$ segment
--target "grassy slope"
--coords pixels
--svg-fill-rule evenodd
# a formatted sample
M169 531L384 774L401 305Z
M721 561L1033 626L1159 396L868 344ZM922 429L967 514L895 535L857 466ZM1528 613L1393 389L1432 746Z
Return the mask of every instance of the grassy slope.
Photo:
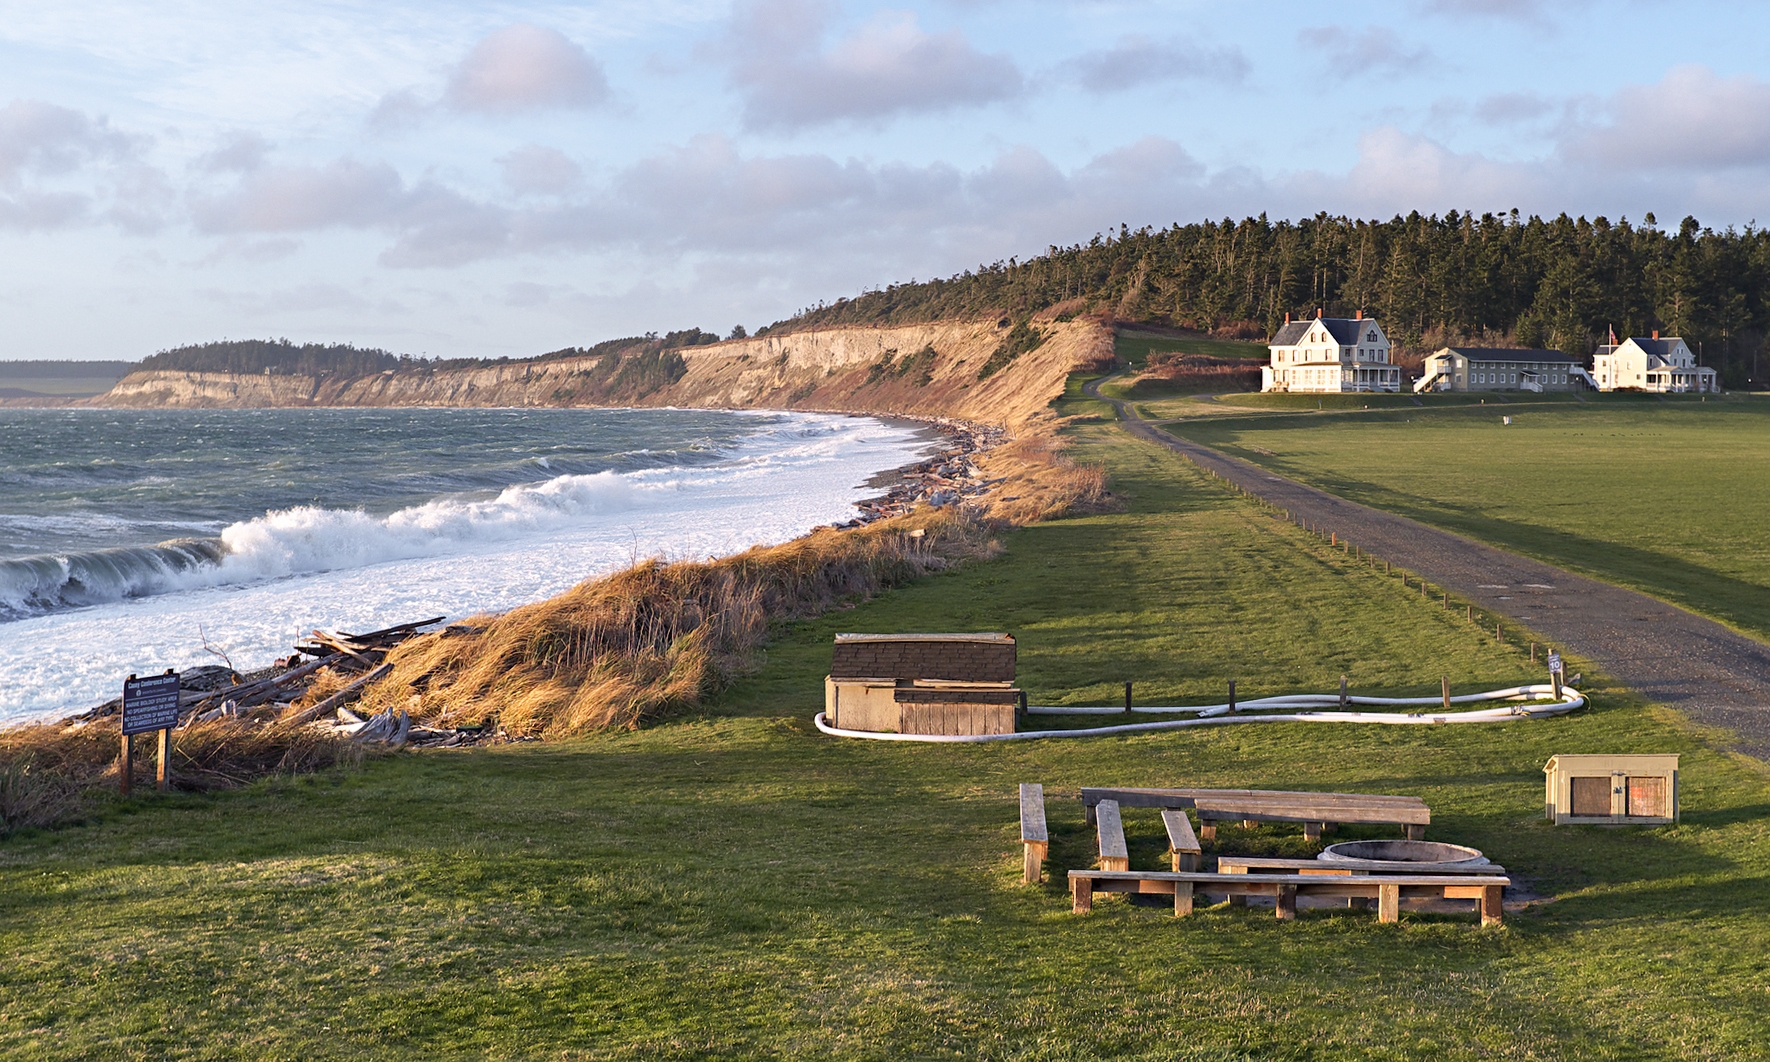
M1356 687L1398 691L1519 681L1525 660L1371 570L1350 563L1168 456L1097 425L1081 429L1135 502L1130 512L1054 522L1008 536L1005 556L780 633L763 667L707 718L573 742L392 758L353 774L109 807L83 827L13 837L0 854L0 1051L11 1057L477 1057L652 1058L789 1056L864 1058L1727 1058L1761 1048L1770 980L1765 777L1711 750L1672 718L1609 689L1590 713L1550 722L1472 728L1246 727L1111 740L967 748L838 742L809 731L836 630L1007 629L1022 637L1022 679L1038 700L1112 700L1122 678L1138 679L1141 700L1217 697L1231 674L1247 694L1330 687L1345 670ZM1557 899L1483 932L1470 919L1311 912L1288 926L1257 910L1213 909L1179 922L1165 908L1105 899L1089 919L1070 916L1061 871L1092 858L1074 787L1105 783L1309 787L1423 794L1434 807L1433 837L1476 844ZM1686 822L1665 830L1549 828L1540 821L1541 762L1570 748L1684 751ZM1013 790L1024 779L1048 785L1055 874L1043 887L1020 887ZM1229 850L1307 851L1294 831L1223 832ZM1160 864L1160 820L1129 812L1135 867Z
M1740 398L1718 403L1619 401L1360 413L1330 416L1212 418L1170 426L1170 430L1339 494L1649 593L1766 638L1770 633L1770 497L1770 402Z
M1145 331L1132 327L1121 327L1115 330L1114 353L1133 367L1141 369L1151 354L1171 352L1205 355L1221 358L1265 361L1270 355L1269 348L1262 343L1210 339L1202 336L1174 336Z

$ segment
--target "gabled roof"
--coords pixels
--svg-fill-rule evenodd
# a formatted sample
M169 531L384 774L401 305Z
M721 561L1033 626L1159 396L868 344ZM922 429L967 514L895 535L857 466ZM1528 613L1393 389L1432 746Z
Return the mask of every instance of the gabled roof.
M1681 337L1652 338L1630 337L1624 342L1632 342L1647 353L1663 357L1668 356L1675 350L1677 344L1682 342Z
M1531 361L1574 362L1574 358L1560 351L1530 348L1498 348L1448 347L1442 349L1458 354L1473 362L1502 362Z
M1277 346L1295 346L1306 333L1314 322L1309 320L1286 322L1273 337L1270 345Z
M1377 324L1374 318L1351 319L1317 318L1286 322L1270 341L1272 346L1293 346L1298 344L1314 324L1321 324L1339 344L1353 345L1359 342L1359 333L1364 326Z

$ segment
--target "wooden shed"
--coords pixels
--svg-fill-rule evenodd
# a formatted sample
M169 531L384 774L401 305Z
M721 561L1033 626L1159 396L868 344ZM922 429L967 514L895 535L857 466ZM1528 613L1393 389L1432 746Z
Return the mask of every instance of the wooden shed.
M1625 824L1658 825L1675 823L1679 818L1678 754L1590 754L1553 756L1545 766L1546 783L1545 816L1557 824Z
M970 634L837 634L831 671L826 680L826 717L832 726L845 729L914 734L969 735L1012 733L1015 729L1015 711L1021 692L1013 686L1016 663L1016 644L1013 636L1000 633Z

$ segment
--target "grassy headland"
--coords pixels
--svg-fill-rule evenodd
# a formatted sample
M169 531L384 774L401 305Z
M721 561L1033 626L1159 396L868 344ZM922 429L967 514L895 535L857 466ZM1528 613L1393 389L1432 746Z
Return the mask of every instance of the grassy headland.
M1230 676L1255 693L1327 689L1348 672L1356 689L1389 692L1511 684L1531 675L1526 659L1163 452L1084 423L1077 456L1106 462L1127 510L1043 522L1004 535L1000 556L920 579L851 609L775 628L759 669L698 712L635 731L373 761L356 772L260 783L241 791L111 803L77 828L19 833L0 846L1 1046L11 1057L234 1057L877 1058L1732 1058L1759 1052L1766 1030L1770 788L1760 767L1715 752L1686 724L1598 681L1593 709L1565 719L1495 726L1394 728L1273 724L1112 739L963 748L837 741L810 730L836 630L1005 629L1020 636L1022 682L1039 701L1110 701L1125 678L1147 699L1216 698ZM1366 912L1308 911L1293 925L1256 910L1210 909L1189 920L1115 899L1071 917L1061 873L1092 858L1074 787L1110 783L1332 788L1420 794L1434 807L1433 837L1478 845L1551 902L1509 913L1504 930L1483 932L1468 919L1409 914L1387 927ZM1541 763L1554 752L1647 749L1684 752L1684 824L1659 830L1547 827L1541 820ZM1013 790L1018 781L1045 782L1054 834L1050 883L1021 887ZM1308 851L1295 832L1226 830L1223 850ZM1130 812L1134 867L1159 864L1160 821Z

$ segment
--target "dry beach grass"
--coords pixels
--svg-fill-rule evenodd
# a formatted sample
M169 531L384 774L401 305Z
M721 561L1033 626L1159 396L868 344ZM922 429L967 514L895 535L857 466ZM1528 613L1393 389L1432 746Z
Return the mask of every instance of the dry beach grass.
M404 710L419 721L491 725L504 736L549 738L634 726L699 705L753 665L773 623L811 617L869 599L884 590L996 551L995 535L1010 527L1111 506L1104 470L1071 460L1055 421L977 458L997 487L975 503L917 511L850 530L823 529L789 542L707 562L646 562L586 581L565 594L499 615L476 617L449 631L415 638L391 655L392 673L366 689L358 711ZM354 682L355 676L323 668L281 718L266 713L194 723L177 730L169 780L176 789L197 790L233 787L267 775L306 773L361 759L362 747L317 727L288 721ZM119 720L113 715L89 720L39 723L0 730L0 832L55 824L80 815L95 794L118 785ZM137 752L135 782L151 785L151 757Z
M1101 507L1109 502L1103 469L1071 461L1056 435L1025 436L984 456L979 463L1000 483L985 504L920 510L850 530L821 529L799 539L708 562L645 562L501 616L470 619L471 634L416 638L390 657L395 669L363 697L366 710L407 709L419 720L458 723L494 722L507 735L556 737L640 724L699 704L749 667L774 622L807 618L869 599L881 591L996 551L995 534L1007 527Z

